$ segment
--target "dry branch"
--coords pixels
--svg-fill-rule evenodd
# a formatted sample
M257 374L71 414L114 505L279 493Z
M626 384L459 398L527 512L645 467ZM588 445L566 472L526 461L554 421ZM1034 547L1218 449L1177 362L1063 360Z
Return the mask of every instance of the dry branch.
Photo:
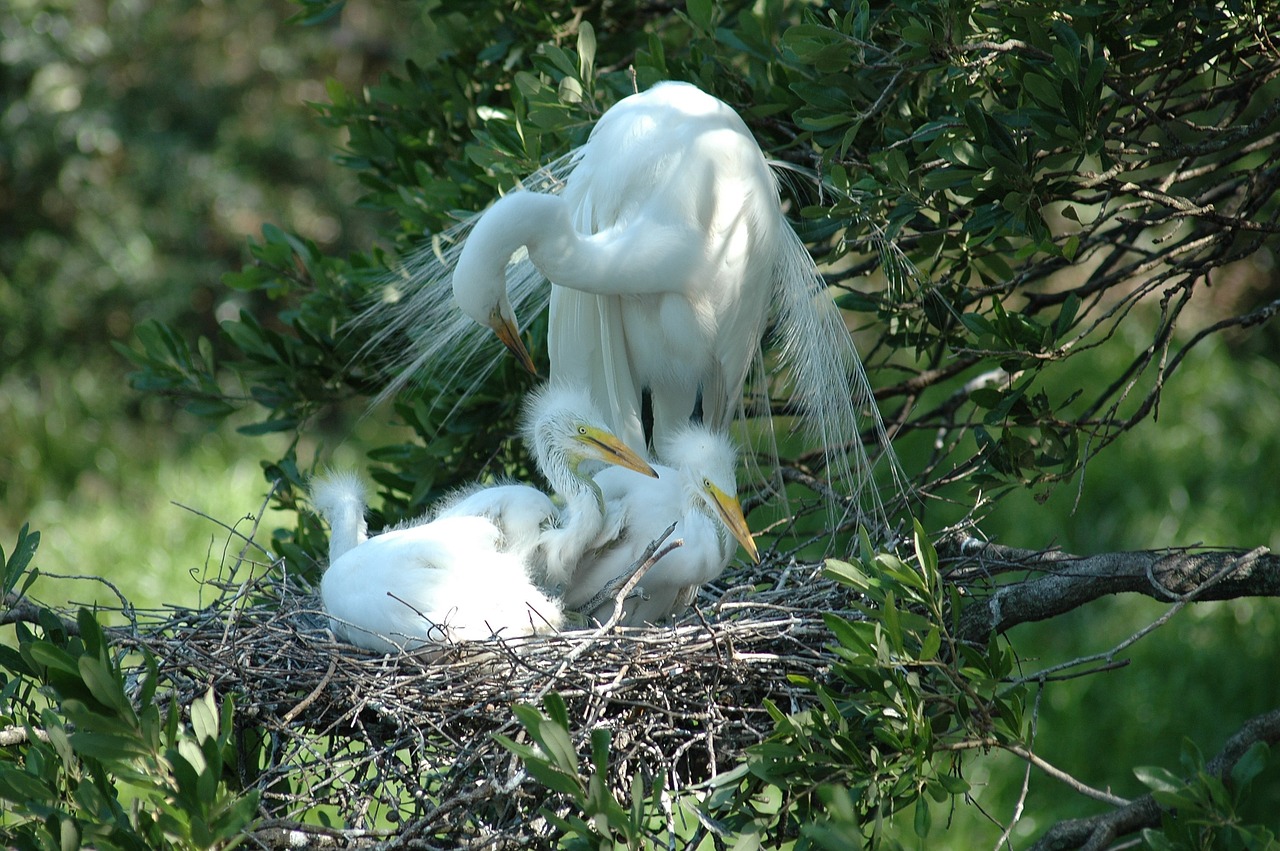
M1026 571L1038 574L1033 578L998 586L967 606L960 616L960 638L983 643L994 632L1003 632L1019 624L1051 618L1102 597L1120 593L1139 593L1165 602L1222 600L1250 596L1280 596L1280 558L1261 548L1252 551L1180 549L1107 553L1084 557L1053 550L1043 551L1023 550L970 539L939 547L939 553L956 561L948 577L954 582L965 583L1015 571Z
M1110 847L1115 840L1149 827L1159 827L1163 810L1149 794L1117 809L1092 817L1068 820L1053 825L1032 847L1032 851L1066 851L1070 849L1102 849ZM1252 718L1228 740L1221 751L1206 763L1205 772L1230 784L1231 770L1252 744L1260 741L1272 745L1280 740L1280 708Z

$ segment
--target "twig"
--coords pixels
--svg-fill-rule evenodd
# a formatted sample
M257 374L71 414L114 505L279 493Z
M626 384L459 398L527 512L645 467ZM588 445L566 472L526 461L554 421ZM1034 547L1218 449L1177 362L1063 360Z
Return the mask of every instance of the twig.
M1021 758L1083 795L1116 806L1129 805L1129 801L1104 791L1092 788L1018 744L1004 742L994 738L984 738L975 740L967 740L951 743L944 743L938 746L939 751L961 751L990 748L1000 748Z
M1132 834L1144 828L1158 826L1162 811L1152 795L1147 794L1113 811L1087 818L1067 820L1053 825L1032 847L1032 851L1064 851L1077 848L1100 849L1107 847L1119 837ZM1280 709L1275 709L1250 719L1230 738L1219 752L1205 764L1205 773L1224 780L1229 778L1231 770L1251 745L1260 741L1272 745L1280 740Z

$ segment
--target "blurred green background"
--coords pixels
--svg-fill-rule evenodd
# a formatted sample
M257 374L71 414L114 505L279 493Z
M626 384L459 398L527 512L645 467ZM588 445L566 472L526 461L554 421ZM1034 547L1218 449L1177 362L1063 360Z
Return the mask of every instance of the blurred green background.
M261 508L265 489L257 458L270 456L259 443L224 428L216 432L159 398L140 397L126 386L127 363L112 350L111 342L130 343L136 324L154 318L215 340L218 321L255 306L220 284L221 275L243 264L246 237L259 234L263 222L281 222L332 253L372 244L380 224L354 204L360 193L354 175L334 162L342 135L321 122L308 103L324 100L327 78L355 88L375 78L412 44L392 8L354 7L326 26L302 27L285 22L298 8L287 2L16 2L0 8L0 432L0 539L7 550L24 521L42 533L41 562L48 572L109 576L139 606L195 602L197 587L187 574L219 561L227 535L217 524L172 504L181 503L230 525Z
M358 208L357 178L334 160L344 140L307 103L325 100L326 78L355 90L412 56L422 26L399 4L352 4L338 17L308 28L284 23L298 8L281 0L190 3L10 0L0 11L0 541L7 552L24 522L43 535L36 563L44 573L106 577L139 607L199 603L199 577L217 572L234 540L222 524L248 532L268 489L258 462L282 451L226 427L214 431L158 398L142 398L126 387L127 365L110 344L129 344L136 324L153 317L215 340L216 322L256 306L218 281L245 261L245 240L273 222L314 241L328 254L368 249L389 224ZM995 505L983 529L1001 543L1085 553L1201 543L1279 547L1280 351L1274 330L1245 338L1223 336L1198 347L1164 393L1157 421L1144 423L1053 493L1015 493ZM1128 796L1143 791L1134 778L1113 776L1114 765L1159 764L1176 770L1182 735L1191 733L1209 754L1246 718L1275 706L1279 609L1273 600L1199 605L1129 651L1126 670L1055 684L1045 695L1038 742L1041 755L1083 780ZM1163 605L1118 598L1012 635L1030 670L1109 647L1159 615ZM320 446L340 463L361 464L361 433L383 427L357 407L338 413L298 456L309 459ZM986 762L971 775L984 807L1006 820L1021 781L1021 766L1004 759ZM1021 835L1046 827L1042 814L1079 815L1091 810L1043 776L1034 776ZM1271 257L1261 257L1222 284L1204 319L1274 277ZM956 826L989 844L1000 832L971 809L956 814ZM1091 357L1125 359L1150 340L1142 328ZM113 600L108 588L66 582L65 601ZM1280 783L1263 796L1280 813ZM39 596L52 604L60 601L46 583Z

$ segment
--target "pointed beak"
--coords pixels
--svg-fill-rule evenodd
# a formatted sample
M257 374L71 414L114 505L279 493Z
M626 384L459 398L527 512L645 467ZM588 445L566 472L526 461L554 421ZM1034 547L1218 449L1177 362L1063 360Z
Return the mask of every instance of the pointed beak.
M585 445L589 457L602 462L623 467L653 478L658 478L657 472L638 454L613 434L604 430L589 426L579 426L578 440Z
M520 336L518 329L512 319L503 315L500 307L496 305L489 318L489 324L503 344L518 358L521 364L531 375L538 376L538 371Z
M757 547L752 536L739 501L736 497L728 495L713 484L708 482L706 486L715 504L719 517L734 537L742 546L754 563L759 563L760 559Z

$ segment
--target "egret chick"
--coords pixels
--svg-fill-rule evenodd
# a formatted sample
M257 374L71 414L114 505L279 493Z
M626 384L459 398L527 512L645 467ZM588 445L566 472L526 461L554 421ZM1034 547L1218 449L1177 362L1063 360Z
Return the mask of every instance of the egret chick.
M687 425L663 438L659 456L669 464L657 464L658 479L645 479L620 470L603 470L594 477L606 498L607 512L623 528L619 539L584 559L565 590L564 605L569 610L585 605L621 577L625 577L646 548L674 522L677 526L668 541L683 540L683 544L660 558L640 579L641 598L627 601L621 623L631 625L660 622L689 606L699 586L720 576L740 544L754 562L760 559L736 494L737 451L728 436L703 426ZM589 613L600 620L607 619L615 603L609 598Z
M447 500L437 511L435 517L482 516L491 520L504 533L500 548L521 557L534 579L553 589L564 582L585 550L594 545L604 526L604 498L590 474L613 465L656 479L657 474L642 457L609 432L586 391L551 382L532 393L523 407L520 433L538 468L552 488L560 504L533 486L509 483L466 490Z
M330 527L329 560L330 565L346 552L368 539L365 515L368 497L367 489L362 479L353 471L332 471L325 476L313 479L310 486L310 498L313 505Z
M499 635L510 637L553 631L561 622L561 607L533 584L519 558L498 548L503 533L488 519L473 516L446 518L377 535L346 551L329 566L321 581L321 596L335 636L359 646L384 654Z
M573 573L585 552L599 545L598 538L606 533L605 496L591 475L604 469L627 470L629 475L642 474L637 478L655 480L659 474L640 456L606 428L589 394L581 388L551 382L530 396L525 407L521 430L523 440L531 449L539 469L563 504L552 524L543 528L538 541L538 556L534 564L534 575L551 588L562 586Z
M484 517L494 523L502 533L500 549L516 556L529 567L539 559L539 547L544 529L555 522L559 515L559 509L551 497L534 486L513 482L503 482L490 485L474 485L462 488L447 497L432 510L435 519L472 516Z

